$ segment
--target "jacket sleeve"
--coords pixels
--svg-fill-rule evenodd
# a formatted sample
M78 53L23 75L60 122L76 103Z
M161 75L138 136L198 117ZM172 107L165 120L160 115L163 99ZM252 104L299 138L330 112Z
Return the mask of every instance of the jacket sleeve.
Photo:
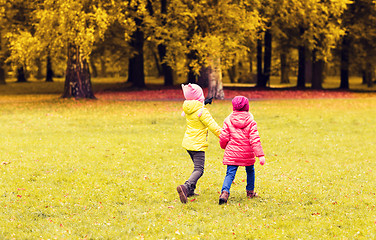
M250 144L256 156L256 157L260 157L264 156L264 153L262 148L261 143L260 137L257 128L257 124L254 120L251 125L250 131L250 135L249 140L250 138Z
M203 113L200 118L201 122L214 134L215 134L218 138L221 132L221 128L220 127L213 118L209 112L205 107L203 110Z
M230 139L230 136L229 127L225 120L220 136L220 138L219 142L222 149L225 149Z

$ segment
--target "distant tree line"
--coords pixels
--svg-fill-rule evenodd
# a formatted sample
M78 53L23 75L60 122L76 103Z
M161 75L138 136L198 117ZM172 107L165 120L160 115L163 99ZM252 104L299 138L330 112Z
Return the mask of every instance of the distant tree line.
M209 86L212 97L221 98L222 76L225 72L232 82L245 81L254 81L259 88L267 88L271 75L277 72L283 83L289 82L289 76L295 75L297 79L297 88L305 89L309 82L312 89L322 89L326 68L335 69L340 76L340 89L349 89L349 75L362 75L364 85L373 86L376 58L376 2L372 0L254 0L133 0L121 1L99 0L0 0L0 84L4 84L9 66L16 71L18 81L27 81L28 72L32 70L37 78L43 78L47 81L53 81L55 62L64 62L65 89L62 97L95 98L92 90L91 76L106 76L109 60L112 67L118 66L117 71L127 76L129 82L135 87L141 88L145 87L145 74L152 64L158 75L163 76L165 85L169 86L175 83L177 75L187 76L187 82Z

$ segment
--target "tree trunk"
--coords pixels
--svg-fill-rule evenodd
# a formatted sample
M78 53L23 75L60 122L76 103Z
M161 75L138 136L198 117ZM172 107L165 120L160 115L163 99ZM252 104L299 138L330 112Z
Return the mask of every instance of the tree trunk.
M23 66L19 67L17 69L17 82L27 82L25 71Z
M162 69L162 73L164 77L164 85L167 86L172 86L174 82L173 73L173 69L168 65L164 62L164 61L166 54L166 46L162 44L161 43L158 47L159 54L160 60L162 63L161 65Z
M267 83L270 82L271 70L272 52L272 35L270 31L270 29L267 29L265 33L264 40L265 44L264 61L264 65L263 78L262 87L266 87Z
M262 58L263 56L262 51L262 47L263 47L261 38L259 37L257 40L257 85L262 85L263 77L263 67Z
M349 56L350 42L348 34L345 34L342 40L341 57L341 62L340 67L341 71L340 76L340 89L343 89L348 90L349 88Z
M196 53L194 51L190 51L190 52L191 53L187 54L188 64L188 81L186 82L191 83L196 83L197 81L196 79L197 77L190 64L193 61L197 59Z
M372 87L373 85L373 73L374 69L373 68L373 63L372 65L371 61L367 61L366 68L366 82L368 87Z
M306 47L304 43L301 43L298 47L298 71L297 84L297 88L304 89L305 87L306 69ZM300 36L303 36L305 29L304 27L300 26L299 29Z
M89 70L89 66L86 59L81 55L79 47L71 44L68 48L68 58L66 74L65 82L64 91L62 98L68 98L73 97L76 99L82 99L84 98L95 99L92 87L91 79Z
M281 55L280 53L281 70L281 83L283 84L290 83L289 78L289 69L288 56L288 52L282 50Z
M305 65L305 46L299 46L298 53L299 54L298 59L299 62L298 71L297 88L301 88L301 89L305 88Z
M37 72L35 77L37 80L41 80L43 79L42 68L42 62L40 58L37 58L36 61Z
M367 84L365 85L369 86L371 81L372 81L371 78L372 74L369 72L371 71L365 70L364 69L362 77L363 81L363 84Z
M249 70L252 75L253 72L253 57L251 53L249 53Z
M196 75L193 70L192 67L189 67L188 77L187 81L189 82L187 83L196 83Z
M50 55L47 56L46 71L46 82L53 82L53 79L54 73L52 69L52 63Z
M366 64L365 68L366 78L366 83L368 87L372 87L373 86L374 68L375 65L373 63L373 56L371 52L372 51L368 51L366 55Z
M5 65L4 60L1 55L0 58L0 85L2 85L6 84L5 68L4 67ZM2 52L2 41L1 30L0 33L0 52Z
M5 65L3 60L0 56L0 85L2 85L6 84L6 80L5 67L4 67ZM1 50L1 39L0 41L0 52Z
M363 69L362 72L362 82L363 86L365 83L366 85L368 81L367 78L367 73L365 69Z
M209 78L209 83L208 96L206 97L210 98L212 97L216 99L224 99L224 95L222 79L222 75L220 63L220 59L221 58L217 57L216 58L211 60Z
M229 68L228 71L228 75L230 79L230 81L231 83L235 83L237 78L237 71L235 63L234 65Z
M135 52L134 56L129 59L129 65L128 72L129 70L128 78L128 82L130 82L136 87L140 88L144 88L145 86L144 64L144 54L143 50L144 42L144 34L140 29L141 24L142 26L142 20L138 19L136 19L136 25L139 26L135 32L133 34L132 39L130 45L134 48Z
M160 59L160 58L156 52L155 53L154 49L151 49L152 54L155 62L155 65L157 69L157 76L159 77L163 76L163 71L161 65L161 61L162 63L163 59Z
M207 88L209 85L209 78L211 71L211 67L209 66L207 67L202 67L200 70L200 75L199 75L197 80L197 84L203 88Z
M104 56L101 56L100 59L100 65L101 67L100 72L100 76L103 77L107 77L107 71L106 64L106 60Z
M164 58L165 60L167 50L166 45L162 44L161 43L158 47L159 57L162 64L162 71L164 78L164 85L167 86L172 86L174 82L173 71L173 69L168 65L164 62ZM164 17L167 13L167 0L161 0L161 13ZM163 19L162 21L162 25L165 25L165 21Z
M98 73L97 68L95 65L93 58L90 58L90 62L91 72L92 77L98 77Z
M312 67L313 67L312 56L311 52L306 49L308 48L305 48L305 60L306 58L305 65L305 84L310 83L312 83L313 70Z
M317 54L315 49L312 53L312 84L311 88L314 89L318 89L316 90L322 89L323 75L325 62L323 60L319 59L317 59Z
M1 62L2 60L0 59L0 85L2 85L6 84L5 78L6 80L5 74L5 70L3 66L5 65Z

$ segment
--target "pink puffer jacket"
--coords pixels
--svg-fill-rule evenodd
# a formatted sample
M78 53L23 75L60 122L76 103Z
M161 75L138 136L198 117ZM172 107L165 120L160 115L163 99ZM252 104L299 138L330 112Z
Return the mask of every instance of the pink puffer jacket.
M257 128L257 123L255 122L251 113L243 111L235 111L227 117L224 121L224 125L220 135L220 144L221 148L225 149L223 161L223 165L228 165L247 166L254 165L255 161L255 157L260 157L265 156L261 144L259 134Z

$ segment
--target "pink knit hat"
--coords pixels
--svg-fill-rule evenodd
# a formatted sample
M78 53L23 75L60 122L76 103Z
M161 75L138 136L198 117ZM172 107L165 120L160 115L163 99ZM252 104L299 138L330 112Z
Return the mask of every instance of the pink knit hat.
M203 101L205 100L202 88L198 85L197 84L193 84L189 83L190 84L184 85L182 84L183 93L186 100L197 100L201 102L205 102Z
M232 99L233 110L236 111L249 111L249 102L247 98L243 96L237 96Z
M182 84L183 93L186 100L195 100L199 101L203 104L202 107L201 111L198 113L198 117L202 117L201 116L203 112L205 97L202 89L199 85L190 83L186 85ZM181 115L184 116L185 116L184 110Z

